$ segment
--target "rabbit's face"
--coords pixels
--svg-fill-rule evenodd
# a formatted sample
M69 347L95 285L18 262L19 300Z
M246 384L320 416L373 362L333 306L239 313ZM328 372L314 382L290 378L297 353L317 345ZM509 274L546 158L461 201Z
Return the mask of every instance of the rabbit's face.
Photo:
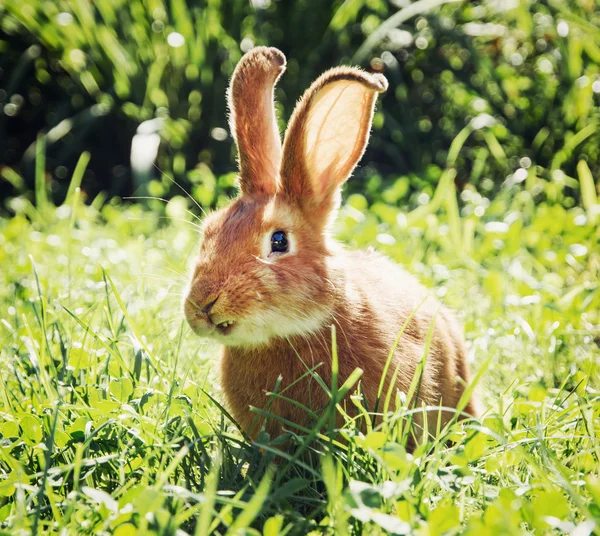
M333 273L336 260L327 246L327 229L339 201L341 185L345 182L360 159L366 146L377 95L388 87L384 76L341 66L326 72L314 82L297 105L291 118L282 144L275 113L274 86L285 69L285 56L275 48L256 47L244 55L236 67L228 91L231 130L238 149L240 199L206 219L203 231L203 240L184 306L188 322L197 334L214 338L226 345L265 345L272 339L306 335L324 327L332 317L336 294Z
M240 198L227 208L212 214L205 220L201 246L184 304L185 315L192 329L199 335L213 338L225 345L262 345L274 338L283 338L310 333L323 326L330 316L333 288L327 282L325 236L316 228L312 228L297 207L275 196L261 199Z

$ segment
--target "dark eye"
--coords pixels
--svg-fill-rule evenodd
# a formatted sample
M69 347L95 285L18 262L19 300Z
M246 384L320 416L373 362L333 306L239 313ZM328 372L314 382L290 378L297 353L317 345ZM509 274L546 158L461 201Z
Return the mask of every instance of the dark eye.
M288 240L285 231L277 231L272 234L271 240L271 253L284 253L288 251Z

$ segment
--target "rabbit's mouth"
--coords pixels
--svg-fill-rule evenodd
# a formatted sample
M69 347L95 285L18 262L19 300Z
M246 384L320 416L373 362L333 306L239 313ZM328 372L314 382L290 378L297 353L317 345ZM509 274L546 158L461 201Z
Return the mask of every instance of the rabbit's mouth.
M224 321L219 323L215 325L216 329L218 330L220 334L226 335L231 332L235 325L234 321L228 320L230 321Z

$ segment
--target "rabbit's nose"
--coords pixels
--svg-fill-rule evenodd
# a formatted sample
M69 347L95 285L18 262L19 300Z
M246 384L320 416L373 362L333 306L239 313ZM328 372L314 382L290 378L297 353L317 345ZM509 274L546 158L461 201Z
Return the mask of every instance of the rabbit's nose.
M201 305L201 311L206 314L208 315L210 312L212 308L217 301L219 297L219 296L214 297L213 299L212 295L205 303L204 305Z

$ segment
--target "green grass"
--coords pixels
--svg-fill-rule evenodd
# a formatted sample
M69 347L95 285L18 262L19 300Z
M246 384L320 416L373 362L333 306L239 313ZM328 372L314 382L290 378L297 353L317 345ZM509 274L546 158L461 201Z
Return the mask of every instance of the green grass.
M358 375L345 385L321 386L331 390L332 403L312 430L290 426L285 442L263 436L253 445L239 432L220 403L216 347L193 336L181 318L181 297L188 265L195 253L196 224L183 197L173 199L162 212L114 203L84 206L74 187L65 206L53 207L38 187L38 210L22 197L11 201L15 216L0 223L0 533L115 534L260 534L466 534L481 535L544 533L600 534L600 381L600 232L593 221L597 205L592 179L581 164L586 206L566 209L560 204L563 188L577 187L577 182L547 182L531 174L523 184L508 184L491 203L470 189L463 192L460 213L450 171L430 203L409 214L389 204L368 205L361 195L352 195L341 212L336 234L352 248L373 245L410 269L456 312L464 325L473 370L481 376L478 389L488 410L483 420L455 424L431 438L417 437L418 448L411 454L405 450L412 407L403 407L373 428L358 393L352 399L364 411L362 422L348 421L342 430L333 430L332 413L345 390L359 387ZM407 397L392 392L386 397L402 401Z

